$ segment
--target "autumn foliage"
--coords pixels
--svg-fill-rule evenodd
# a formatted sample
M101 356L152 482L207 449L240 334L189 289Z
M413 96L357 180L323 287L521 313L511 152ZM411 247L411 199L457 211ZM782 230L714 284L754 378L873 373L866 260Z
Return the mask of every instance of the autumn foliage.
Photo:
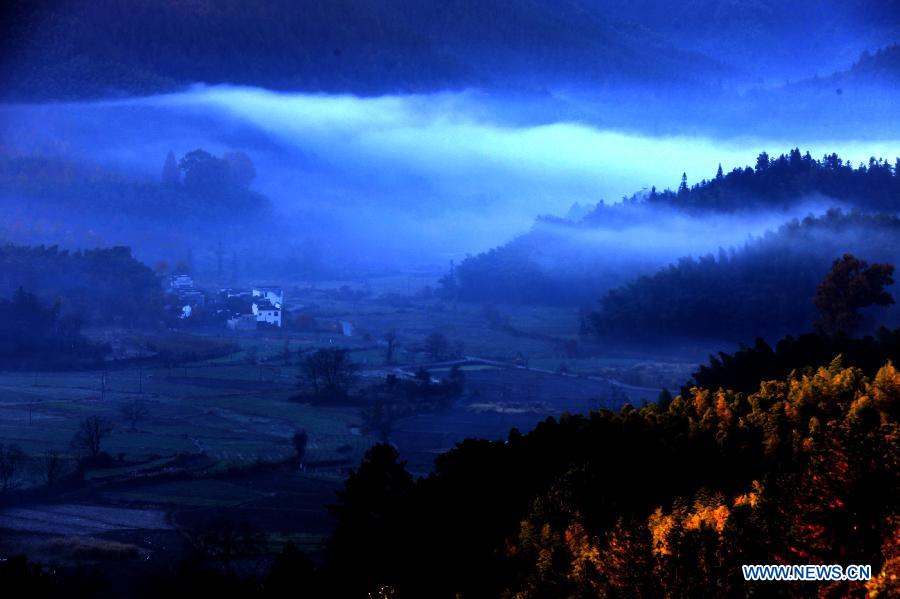
M900 372L889 363L870 381L856 368L842 368L838 358L828 367L819 368L814 374L763 383L757 392L749 395L693 388L687 397L678 396L663 414L651 406L638 411L638 417L649 422L682 421L688 435L713 435L720 453L741 453L756 441L766 466L761 474L737 490L699 489L658 506L642 517L618 521L610 529L588 528L576 504L562 505L551 515L540 509L521 521L518 538L507 551L528 561L527 577L514 591L514 597L581 596L648 597L704 596L712 588L716 595L743 595L752 591L797 596L894 596L900 571L900 532L898 516ZM840 582L801 586L743 582L740 565L759 563L812 564L871 564L877 575L869 584Z
M340 535L331 545L341 560L331 565L344 574L332 583L347 593L363 593L389 581L401 596L519 598L766 596L833 597L896 596L900 571L900 424L900 372L889 362L871 375L836 358L828 365L761 382L753 393L692 387L662 408L655 405L549 419L524 436L514 431L502 442L467 440L437 460L434 474L403 487L361 491L347 487L342 504L355 506L352 520L338 513ZM743 580L741 564L870 564L874 575L869 583L748 583ZM394 458L364 461L359 473L368 480L382 480L377 472L403 468ZM372 527L379 529L377 561L349 558L351 548L372 542ZM386 493L392 496L391 507L382 501Z

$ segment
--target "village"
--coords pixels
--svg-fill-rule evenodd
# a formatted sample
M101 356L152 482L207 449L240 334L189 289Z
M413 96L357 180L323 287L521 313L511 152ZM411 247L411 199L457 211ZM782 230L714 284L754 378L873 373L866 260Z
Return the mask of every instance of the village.
M238 331L246 331L269 327L281 328L284 308L284 290L276 287L222 288L215 290L201 289L195 286L194 278L187 274L174 274L169 277L168 286L169 295L177 300L175 307L179 320L188 321L222 322L227 329Z

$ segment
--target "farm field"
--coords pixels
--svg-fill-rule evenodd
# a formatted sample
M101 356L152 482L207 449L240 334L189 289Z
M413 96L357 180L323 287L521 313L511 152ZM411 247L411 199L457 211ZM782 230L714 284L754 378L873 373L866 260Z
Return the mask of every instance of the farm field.
M427 476L435 457L466 437L504 439L511 428L527 430L548 416L654 401L661 387L677 390L698 362L678 356L654 359L631 355L607 355L587 338L577 336L573 310L547 307L451 304L429 297L388 295L346 299L346 282L329 287L295 288L287 299L312 326L235 333L213 328L173 331L96 330L91 335L108 340L120 355L140 358L115 360L103 371L43 372L0 372L0 439L18 445L37 462L19 481L20 490L38 493L35 505L0 507L0 527L8 535L2 550L17 546L58 561L71 556L150 561L162 544L188 551L195 533L224 520L247 523L262 533L274 550L290 541L315 556L332 525L326 506L335 501L345 475L380 438L363 427L359 405L324 405L297 399L302 385L301 363L317 348L345 348L358 368L354 392L360 394L394 372L409 376L422 367L439 380L456 364L465 378L463 394L451 407L399 418L390 437L413 474ZM83 419L96 415L112 426L102 448L113 460L83 471L81 487L46 492L41 457L56 453L73 468L75 458L70 442ZM447 337L453 356L435 361L423 341L436 331ZM302 471L293 461L292 436L302 429L308 436ZM391 364L386 363L386 335L396 330L396 346ZM137 422L130 422L125 409L137 401L145 410ZM205 358L202 350L227 344L229 351ZM148 348L174 356L162 363ZM104 549L90 546L105 541Z

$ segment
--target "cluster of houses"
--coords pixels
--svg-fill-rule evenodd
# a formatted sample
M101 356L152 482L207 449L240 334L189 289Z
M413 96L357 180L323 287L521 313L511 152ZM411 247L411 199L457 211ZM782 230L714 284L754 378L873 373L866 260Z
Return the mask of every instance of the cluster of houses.
M249 289L222 289L220 293L228 300L227 304L240 310L235 312L232 316L226 320L226 326L233 330L250 330L258 328L260 324L278 327L282 327L283 301L284 297L282 288L261 287Z
M284 296L282 288L270 287L258 287L247 289L224 288L212 293L196 289L192 277L183 273L170 276L169 283L169 293L177 298L177 302L180 307L179 317L184 320L194 318L199 307L205 308L206 314L220 321L224 320L226 327L232 330L251 330L267 326L282 327Z

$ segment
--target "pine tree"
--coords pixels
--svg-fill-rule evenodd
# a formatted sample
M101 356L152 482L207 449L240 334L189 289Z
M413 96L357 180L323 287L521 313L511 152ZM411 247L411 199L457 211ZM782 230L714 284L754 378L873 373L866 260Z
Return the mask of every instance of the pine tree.
M180 171L174 153L170 150L167 155L162 171L161 178L163 185L173 187L180 185Z
M680 184L678 190L678 195L680 196L688 193L688 189L686 173L683 173Z

